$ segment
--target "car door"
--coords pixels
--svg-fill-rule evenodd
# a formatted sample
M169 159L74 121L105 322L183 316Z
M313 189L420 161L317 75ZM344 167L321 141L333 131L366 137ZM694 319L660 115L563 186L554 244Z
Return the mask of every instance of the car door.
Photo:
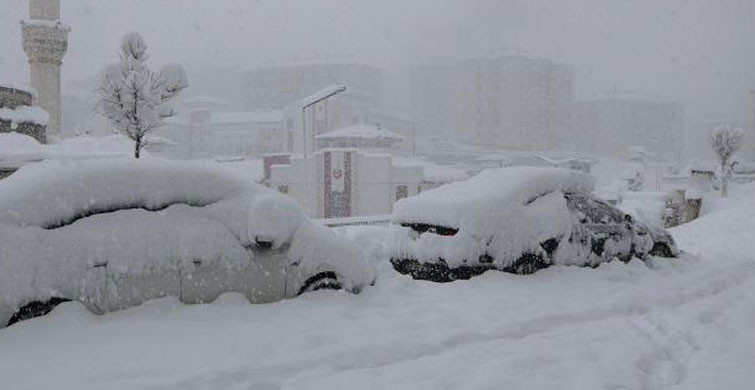
M180 298L181 284L180 273L177 265L157 269L153 269L142 272L123 272L109 266L107 262L96 262L87 274L86 281L82 287L83 293L82 302L95 313L111 312L137 306L149 300L171 296Z
M284 250L272 250L249 251L249 259L230 262L221 260L205 261L196 260L188 264L183 264L181 268L181 301L188 303L201 303L212 302L220 295L227 292L235 292L243 294L253 303L267 303L282 299L285 295L285 262L286 258Z

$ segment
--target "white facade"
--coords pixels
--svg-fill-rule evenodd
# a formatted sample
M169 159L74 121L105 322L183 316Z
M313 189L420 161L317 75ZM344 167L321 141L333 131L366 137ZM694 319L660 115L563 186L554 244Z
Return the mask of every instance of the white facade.
M216 112L205 110L196 110L179 116L167 119L165 125L153 134L165 138L176 144L179 151L176 157L185 158L245 157L260 157L266 154L289 151L288 138L284 132L283 115L282 111L248 112Z
M322 218L332 218L390 214L394 203L399 199L417 194L421 189L423 178L422 168L415 166L396 166L390 155L368 154L352 149L326 149L317 152L305 161L301 156L267 156L265 163L265 182L268 186L292 197L298 201L311 217ZM306 184L303 179L306 170Z

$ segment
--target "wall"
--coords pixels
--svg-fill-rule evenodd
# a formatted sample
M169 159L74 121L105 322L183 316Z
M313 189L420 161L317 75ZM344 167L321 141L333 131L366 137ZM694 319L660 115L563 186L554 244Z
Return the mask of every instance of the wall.
M298 201L304 208L309 210L309 216L320 218L390 214L397 197L396 186L406 186L406 197L417 194L423 176L422 167L394 167L391 155L374 155L362 153L353 149L328 149L319 152L308 159L307 174L308 178L306 194L302 178L304 174L304 163L301 157L295 156L290 159L290 164L272 165L267 183L270 188L284 192ZM328 200L333 198L332 192L338 193L350 200L349 207L349 215L334 215L334 211L327 209ZM271 156L267 159L280 159L280 156ZM332 191L330 196L326 191L329 186ZM347 164L345 154L351 155Z

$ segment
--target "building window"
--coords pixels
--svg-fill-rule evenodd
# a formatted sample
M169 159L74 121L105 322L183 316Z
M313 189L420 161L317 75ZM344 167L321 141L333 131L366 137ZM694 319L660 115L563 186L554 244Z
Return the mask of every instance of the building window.
M396 188L396 201L408 197L408 186L406 185L398 185Z
M287 194L289 193L289 188L288 184L282 184L278 186L278 190L280 193Z

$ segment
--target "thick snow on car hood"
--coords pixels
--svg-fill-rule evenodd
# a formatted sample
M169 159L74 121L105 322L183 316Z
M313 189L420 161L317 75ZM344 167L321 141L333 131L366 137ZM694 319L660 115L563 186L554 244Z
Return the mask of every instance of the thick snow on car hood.
M336 237L324 227L317 226L307 219L293 200L268 189L228 174L218 167L176 161L123 159L69 163L48 162L26 166L0 184L0 308L34 298L42 299L63 291L73 294L83 289L83 273L98 262L107 261L109 272L140 273L165 268L174 268L196 260L206 263L221 261L229 267L252 260L255 252L246 249L261 241L272 243L273 248L290 245L288 260L300 264L305 274L324 266L341 275L344 287L360 287L373 281L374 277L362 251L354 244Z

